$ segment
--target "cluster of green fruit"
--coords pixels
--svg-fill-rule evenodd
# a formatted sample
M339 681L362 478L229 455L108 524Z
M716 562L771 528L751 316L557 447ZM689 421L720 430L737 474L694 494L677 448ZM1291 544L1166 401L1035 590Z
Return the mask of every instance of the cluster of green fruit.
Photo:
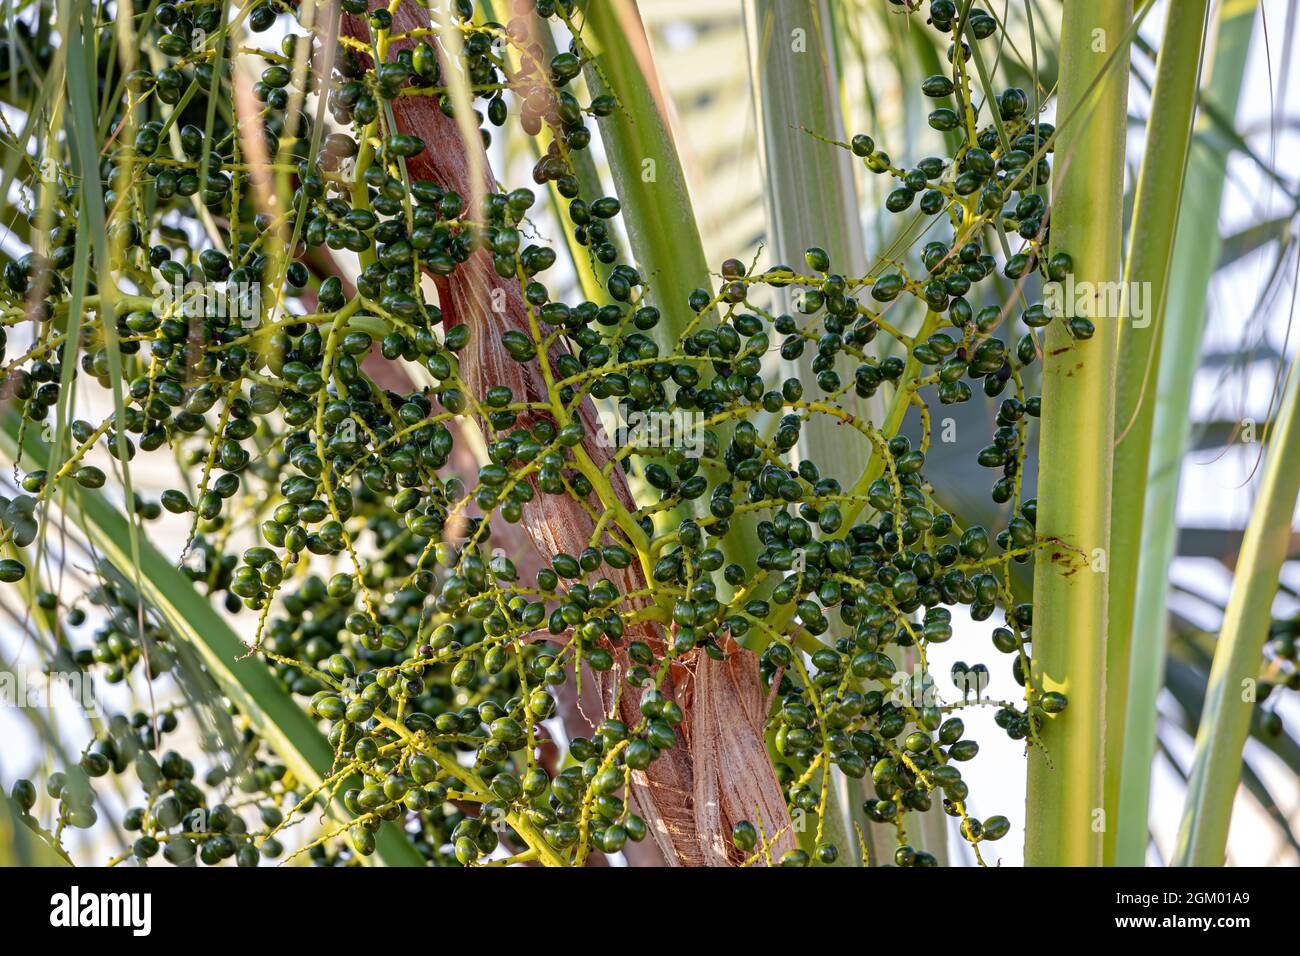
M194 582L248 625L249 642L328 734L346 820L309 845L317 862L346 864L373 852L383 822L394 821L430 862L476 864L493 854L567 864L647 838L647 820L627 794L629 779L681 744L682 702L661 691L673 665L753 649L770 689L774 773L791 809L824 815L830 768L872 783L865 818L899 827L898 865L925 865L935 858L910 844L908 816L941 804L975 848L1008 832L1004 816L972 817L960 766L980 749L935 691L925 651L953 638L953 606L986 621L1025 698L997 704L997 723L1019 741L1067 704L1030 681L1031 607L1014 599L1010 569L1040 549L1033 500L1021 496L1026 434L1040 407L1023 372L1038 358L1043 306L980 305L978 290L1067 275L1069 256L1045 257L1052 131L1016 88L983 105L972 103L967 44L954 41L950 74L927 78L922 91L940 102L930 125L951 135L954 154L901 168L865 134L840 145L898 184L885 203L896 214L918 205L944 238L870 276L842 275L823 249L809 248L803 264L758 270L728 259L716 290L656 290L619 254L616 198L582 195L571 158L592 140L587 122L618 110L617 89L581 101L575 81L591 58L579 38L530 70L551 92L522 99L520 123L555 134L534 178L553 185L578 241L607 276L603 301L563 302L545 280L557 252L530 239L531 189L489 192L480 202L414 173L437 159L396 117L414 98L475 125L503 126L513 82L503 48L536 57L525 28L495 22L463 0L450 11L478 114L458 112L433 28L403 33L390 8L343 0L342 12L369 40L325 22L256 51L257 34L290 17L272 3L252 8L237 46L218 2L195 0L138 11L133 20L158 67L124 72L109 27L93 37L106 104L99 184L57 177L41 249L4 268L4 325L39 319L33 344L0 370L27 429L50 422L79 375L115 392L123 407L101 424L72 421L67 460L54 474L28 461L20 494L0 510L7 542L24 549L67 482L97 490L106 473L83 460L97 448L120 460L167 448L195 480L135 509L139 520L186 515ZM252 863L281 854L280 827L328 798L327 786L307 794L230 706L239 730L234 764L203 777L178 753L152 758L163 728L115 718L86 751L78 779L135 768L145 803L127 815L138 859ZM516 283L530 326L505 332L495 346L546 384L544 396L467 385L471 338L492 329L445 323L420 278L454 279L485 249L496 275ZM939 505L926 476L930 402L966 403L979 390L997 401L995 430L977 463L996 472L990 496L1011 509L1004 528L966 527ZM257 290L218 310L86 286L88 316L75 326L71 292L87 200L107 209L115 278L134 284ZM162 622L111 586L102 592L110 625L70 662L117 682L142 669L137 619L147 620L148 679L182 671ZM551 498L601 517L589 546L525 575L498 544L535 501ZM562 687L586 670L616 674L620 694L638 695L640 722L611 719L570 742L563 766L540 758ZM601 468L580 408L598 400L634 413L689 414L702 425L698 447L624 446ZM823 415L875 451L864 475L831 475L798 451L806 424ZM251 91L270 166L287 188L277 208L259 204L260 162L247 155L249 113L235 99L234 58L265 62ZM933 0L932 25L977 42L996 33L987 13ZM573 0L523 0L513 13L580 32ZM452 461L466 429L481 429L488 459L471 479ZM422 368L434 385L398 391L377 381L380 366ZM769 384L770 358L800 359L811 348L814 377ZM854 850L823 837L779 863L829 862ZM849 399L879 394L891 401L887 420L869 423L848 412ZM323 249L356 253L355 293L327 269ZM60 778L61 823L85 825L87 800L69 800L71 772ZM749 820L731 834L739 852L762 858L766 842ZM799 288L796 315L764 308L769 290ZM307 93L324 96L332 127L309 114ZM920 409L919 441L901 434L908 409ZM216 231L195 250L181 221ZM635 505L621 499L614 468L639 490ZM629 568L646 582L634 593L616 583ZM980 663L953 675L980 684L988 670ZM628 639L631 627L650 623L659 640ZM6 559L0 577L15 582L27 565ZM911 308L925 316L914 335L900 330ZM1018 251L985 248L989 235L1015 241ZM14 793L24 811L36 805L27 783ZM260 830L243 822L243 807L258 807ZM677 333L670 349L658 344L664 322Z

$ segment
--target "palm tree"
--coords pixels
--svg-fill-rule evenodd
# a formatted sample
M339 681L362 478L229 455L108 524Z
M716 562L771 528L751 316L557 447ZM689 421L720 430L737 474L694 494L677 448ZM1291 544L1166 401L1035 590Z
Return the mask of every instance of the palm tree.
M8 657L100 674L115 711L136 711L144 734L91 711L52 723L22 711L76 781L113 771L102 818L71 786L49 800L17 787L16 859L90 829L96 854L189 860L159 811L177 778L157 746L160 713L190 713L215 767L210 803L243 787L263 810L253 838L199 844L203 862L308 853L329 861L591 863L621 852L633 864L984 862L1019 792L970 797L950 754L963 732L942 668L994 633L1019 699L961 712L1027 752L1026 864L1140 864L1148 857L1150 780L1167 765L1186 777L1186 809L1171 863L1222 864L1239 787L1299 851L1264 750L1297 773L1300 753L1277 702L1295 683L1295 621L1274 616L1300 478L1297 382L1279 349L1249 523L1235 531L1176 526L1179 468L1236 423L1193 422L1192 381L1215 363L1240 368L1250 344L1203 356L1210 280L1252 257L1276 256L1263 299L1287 281L1295 210L1220 229L1230 157L1292 199L1295 190L1235 121L1257 17L1255 5L1039 2L987 10L969 0L693 0L491 3L302 5L295 15L159 6L114 20L89 1L20 16L6 35L0 93L21 123L4 136L6 213L2 446L15 474L3 503ZM759 392L702 410L709 432L699 459L633 452L597 438L652 348L682 369L713 359L719 329L750 337ZM781 566L772 519L801 524L827 546L870 517L884 536L907 527L914 508L922 543L936 520L996 538L990 558L964 535L959 567L995 598L908 602L888 579L869 587L856 566ZM150 286L160 277L255 284L258 314L188 353ZM932 275L969 240L993 263L994 313L962 325L916 283L887 298L894 277ZM1168 585L1175 558L1213 557L1236 576L1210 627L1186 619ZM1003 322L1021 341L985 389L1013 406L950 398L947 357L965 366ZM389 457L407 429L430 429L429 496L408 507ZM736 449L749 447L802 506L734 498ZM985 142L1005 192L992 214L958 180ZM507 430L546 418L563 470L517 456ZM888 611L897 646L853 645L856 594ZM1086 316L1033 315L1065 276L1092 301ZM859 325L798 326L847 294ZM255 55L277 16L301 38ZM566 324L552 305L581 300L603 318ZM535 802L577 786L572 821ZM326 812L312 837L285 827L316 804ZM121 812L144 799L145 846ZM940 697L894 698L906 674ZM1006 470L990 499L977 456ZM543 195L532 207L509 190L531 176ZM902 461L920 447L926 479L910 483ZM249 366L202 359L248 344ZM251 410L276 425L243 433ZM601 575L619 596L590 596Z

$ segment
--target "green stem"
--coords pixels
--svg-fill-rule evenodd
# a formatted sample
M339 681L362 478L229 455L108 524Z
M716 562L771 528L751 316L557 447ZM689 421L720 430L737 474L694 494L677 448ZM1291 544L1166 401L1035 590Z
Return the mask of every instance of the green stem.
M1027 865L1096 865L1102 862L1102 795L1106 602L1106 576L1093 570L1107 550L1111 493L1116 320L1099 317L1091 340L1074 341L1061 321L1052 323L1045 336L1037 526L1040 535L1063 541L1070 547L1042 557L1036 566L1033 639L1033 685L1038 691L1065 693L1070 704L1063 714L1043 717L1039 738L1029 755L1025 861ZM1057 143L1052 222L1052 248L1071 253L1077 281L1112 284L1122 276L1122 217L1128 74L1127 51L1110 60L1108 43L1122 42L1131 23L1132 0L1099 0L1064 5L1061 37L1062 59L1058 114L1073 119L1061 129ZM1092 314L1102 316L1102 302L1096 302Z
M664 355L678 350L680 334L692 319L686 304L687 293L694 288L711 288L711 279L685 177L668 122L665 95L661 90L637 6L632 0L605 0L584 4L581 37L593 58L583 69L589 88L595 93L609 93L619 100L616 109L598 123L636 264L648 286L648 300L663 312L653 334Z
M1160 50L1129 240L1117 359L1115 419L1116 443L1111 485L1124 493L1115 497L1111 514L1106 679L1106 726L1117 731L1125 725L1131 643L1138 639L1133 630L1146 487L1155 405L1155 373L1159 368L1170 271L1198 86L1199 69L1209 0L1186 0L1178 15L1168 17ZM1117 825L1106 827L1105 862L1113 863L1116 846L1123 732L1112 732L1106 738L1105 806L1107 818ZM1145 304L1145 314L1134 315Z
M1166 642L1168 574L1176 549L1177 531L1176 508L1181 466L1189 440L1191 395L1205 326L1207 289L1220 253L1218 221L1228 158L1199 135L1192 141L1165 314L1168 318L1156 386L1153 436L1147 480L1130 664L1118 806L1116 864L1126 866L1142 866L1147 847L1150 770L1156 745L1157 697L1163 683ZM1202 100L1226 115L1235 115L1258 4L1217 5L1213 62L1203 85ZM1213 124L1204 114L1198 121L1198 134Z
M1241 774L1243 751L1258 693L1257 682L1281 571L1290 544L1293 512L1300 489L1300 377L1294 364L1289 368L1289 382L1276 430L1269 443L1265 471L1258 498L1248 524L1234 574L1234 584L1215 652L1198 732L1181 827L1173 862L1182 866L1223 866L1234 800Z

